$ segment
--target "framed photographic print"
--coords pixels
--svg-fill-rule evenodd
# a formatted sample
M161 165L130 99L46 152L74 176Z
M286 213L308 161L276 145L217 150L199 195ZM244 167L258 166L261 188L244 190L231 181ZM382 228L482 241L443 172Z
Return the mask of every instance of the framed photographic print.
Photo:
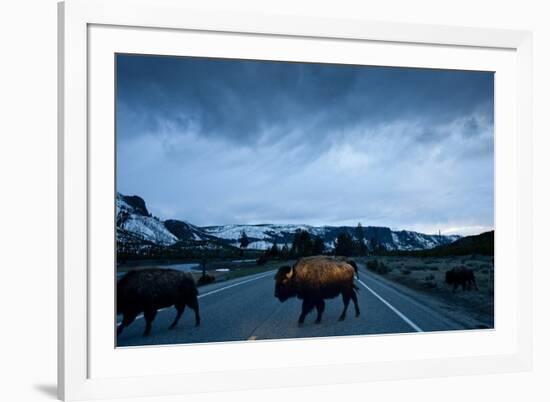
M524 370L531 366L531 34L515 31L217 13L186 9L174 1L72 1L60 3L59 234L59 396L65 400L168 394Z

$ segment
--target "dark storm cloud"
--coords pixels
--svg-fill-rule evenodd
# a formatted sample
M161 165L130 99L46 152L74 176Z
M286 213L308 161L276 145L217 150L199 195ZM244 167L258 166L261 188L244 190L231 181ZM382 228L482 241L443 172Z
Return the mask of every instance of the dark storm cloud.
M195 58L119 56L117 62L118 105L130 111L121 117L120 125L133 127L132 131L121 130L120 135L134 135L145 130L154 132L164 128L168 120L176 131L196 126L201 135L220 136L235 141L248 143L260 140L259 134L267 127L278 126L277 136L284 135L299 122L310 122L313 129L319 129L310 138L315 142L335 128L342 129L367 123L378 124L398 118L408 118L436 124L471 112L482 103L492 104L493 85L490 73L477 73L452 71L370 67L367 74L364 67L355 66L228 60Z
M470 226L492 227L493 73L438 70L190 58L119 55L117 59L117 131L118 181L121 191L141 193L160 214L173 215L200 224L228 223L240 220L247 223L285 221L320 224L344 223L364 219L391 226L424 228ZM411 207L410 202L423 198L422 190L442 197L426 207ZM349 197L362 197L364 202L333 203L335 198L322 193L330 189ZM369 203L352 187L368 184ZM461 203L471 202L473 187L478 188L472 213ZM411 173L422 176L415 189L410 187ZM452 169L447 176L441 169ZM452 199L444 194L456 194Z

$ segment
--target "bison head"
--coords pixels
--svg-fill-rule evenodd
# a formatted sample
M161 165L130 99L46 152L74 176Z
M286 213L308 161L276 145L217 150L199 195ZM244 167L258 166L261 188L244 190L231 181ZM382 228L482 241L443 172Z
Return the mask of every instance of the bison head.
M278 271L275 276L275 291L274 296L282 302L286 301L289 298L296 296L296 290L293 281L294 269L288 266L282 266Z

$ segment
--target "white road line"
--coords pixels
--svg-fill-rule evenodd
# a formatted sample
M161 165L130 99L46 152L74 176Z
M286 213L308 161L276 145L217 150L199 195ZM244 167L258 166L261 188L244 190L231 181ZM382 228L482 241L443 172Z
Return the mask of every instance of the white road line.
M222 291L228 289L247 283L263 278L270 275L273 275L273 272L268 272L268 273L258 276L227 286L202 294L199 294L197 298L199 299L203 297L211 295ZM143 314L141 314L135 317L138 319L143 318ZM158 312L165 310L172 307L168 307L168 308L159 309ZM122 321L118 322L117 321L117 325L120 325Z
M198 298L200 299L200 298L214 294L230 288L244 284L255 280L260 279L273 274L274 273L270 272L269 273L259 276L243 281L224 287L208 292L204 294L199 294Z
M395 313L404 321L412 327L415 331L420 332L424 332L422 329L411 320L402 313L396 308L383 298L362 281L363 280L358 279L358 282L376 297Z

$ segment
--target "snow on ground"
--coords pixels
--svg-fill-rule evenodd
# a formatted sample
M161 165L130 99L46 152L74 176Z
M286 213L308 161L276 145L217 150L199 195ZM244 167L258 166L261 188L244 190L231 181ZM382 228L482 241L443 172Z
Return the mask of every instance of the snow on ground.
M398 235L394 232L391 233L392 239L392 240L397 249L399 249L401 245L401 243Z
M134 208L132 207L128 204L122 199L121 194L117 193L116 202L116 210L117 214L121 211L126 211L130 213L134 213Z
M243 230L249 238L260 239L270 239L274 236L282 236L283 233L295 233L298 229L310 231L308 232L315 235L321 235L325 233L325 228L319 228L306 225L295 225L291 224L285 225L278 225L272 224L268 225L231 225L207 227L201 229L208 234L224 239L231 240L238 240L241 236Z
M336 243L335 245L335 241L330 241L328 242L324 242L325 248L329 250L331 250L335 249Z
M431 239L426 236L422 236L418 233L414 232L410 232L414 238L418 243L422 245L423 248L431 248L436 246L438 244Z
M247 248L249 249L258 250L265 250L271 248L273 244L272 242L262 241L254 241L249 244Z
M116 203L116 208L117 216L126 215L120 222L118 227L129 232L138 237L144 240L148 240L161 245L169 245L173 244L179 239L167 230L163 222L153 217L136 214L134 208L123 200L121 194L117 192Z
M130 232L139 237L145 240L148 240L163 245L169 245L173 244L179 239L167 230L162 221L156 219L156 218L130 214L125 221L120 224L120 228Z
M272 247L273 243L274 242L261 240L260 241L256 241L250 242L248 246L247 245L247 249L256 250L266 250ZM231 245L235 247L240 248L240 242L232 242Z
M400 250L428 249L452 242L460 238L460 236L444 236L424 234L412 231L401 231L397 232L392 232L392 240L396 248Z
M238 240L241 236L243 229L248 237L251 237L259 239L265 239L270 237L266 232L270 231L269 227L265 226L232 225L228 225L226 226L220 226L204 228L203 229L206 233L223 239L232 240Z

